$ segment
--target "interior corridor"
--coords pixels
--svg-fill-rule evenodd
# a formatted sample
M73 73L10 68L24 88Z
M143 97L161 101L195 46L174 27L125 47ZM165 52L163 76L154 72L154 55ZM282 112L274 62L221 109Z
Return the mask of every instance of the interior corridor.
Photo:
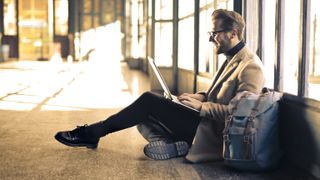
M63 61L56 56L49 61L8 61L0 64L0 179L184 179L255 179L300 179L305 176L285 166L269 173L253 173L234 171L225 167L222 162L217 162L198 164L187 164L183 158L172 159L165 161L156 161L148 159L143 153L143 147L147 143L139 134L135 127L119 132L111 134L101 139L97 150L82 148L70 148L59 143L53 138L57 131L74 129L77 125L90 124L104 119L129 104L145 91L150 90L150 82L147 75L138 70L130 70L126 62L121 62L119 40L113 40L115 33L103 33L93 42L81 41L85 44L95 45L94 51L86 61L75 62L69 61Z

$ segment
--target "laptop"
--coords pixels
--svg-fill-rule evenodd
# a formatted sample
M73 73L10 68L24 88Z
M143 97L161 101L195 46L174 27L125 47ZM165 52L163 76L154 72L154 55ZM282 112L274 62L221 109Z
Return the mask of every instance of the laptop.
M163 76L161 74L159 69L156 65L154 59L148 57L149 64L150 64L161 86L164 92L166 98L179 105L183 106L183 107L188 109L194 112L199 113L199 110L195 109L180 102L176 96L172 95L167 85L164 80Z

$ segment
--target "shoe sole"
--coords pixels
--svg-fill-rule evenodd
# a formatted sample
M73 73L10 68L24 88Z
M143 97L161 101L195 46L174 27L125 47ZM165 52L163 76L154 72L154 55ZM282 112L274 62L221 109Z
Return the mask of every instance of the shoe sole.
M56 136L55 134L55 139L59 142L65 145L72 147L86 147L90 149L96 149L98 145L98 143L96 144L73 144L63 140L63 139L58 138L57 134Z
M168 144L162 141L154 141L156 142L151 142L147 145L145 146L144 150L144 154L148 157L155 160L164 160L169 159L174 157L178 157L186 155L189 149L189 145L185 142L184 141L180 141Z

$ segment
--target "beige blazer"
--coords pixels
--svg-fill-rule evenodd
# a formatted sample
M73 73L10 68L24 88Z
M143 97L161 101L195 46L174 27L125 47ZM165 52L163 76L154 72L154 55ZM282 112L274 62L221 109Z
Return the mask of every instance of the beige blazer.
M235 96L237 92L248 91L255 93L260 93L264 85L265 79L263 71L263 66L259 58L245 46L230 60L224 63L225 68L220 68L216 74L211 85L205 94L206 100L203 104L200 112L200 116L203 117L197 129L193 144L188 153L186 159L192 162L201 162L222 159L222 155L223 141L222 132L224 128L224 121L228 114L229 114L227 106L230 100Z

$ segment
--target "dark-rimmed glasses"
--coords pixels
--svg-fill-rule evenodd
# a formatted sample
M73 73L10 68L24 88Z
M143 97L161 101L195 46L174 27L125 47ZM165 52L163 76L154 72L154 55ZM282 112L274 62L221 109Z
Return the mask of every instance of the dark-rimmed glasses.
M217 33L229 31L229 29L224 29L222 30L212 31L208 31L209 38L209 42L213 42L215 37L219 34Z

